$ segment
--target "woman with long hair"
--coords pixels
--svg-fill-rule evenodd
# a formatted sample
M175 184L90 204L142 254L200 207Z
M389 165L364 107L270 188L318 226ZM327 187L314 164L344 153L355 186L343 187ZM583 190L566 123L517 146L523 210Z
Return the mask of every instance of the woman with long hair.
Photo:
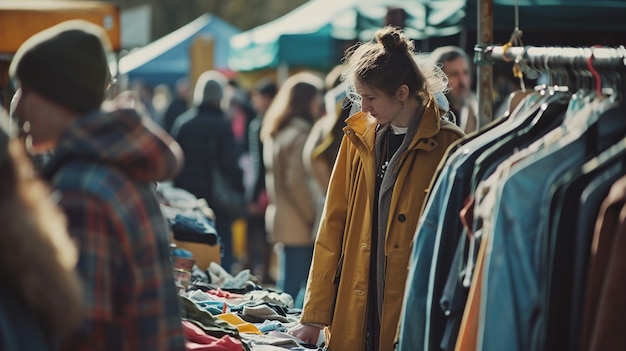
M290 294L295 300L295 307L302 307L303 292L307 278L313 251L316 195L312 177L308 175L304 165L303 154L305 142L313 124L322 114L322 79L314 74L303 72L289 77L280 88L266 114L261 127L261 140L263 144L263 156L266 172L266 184L269 203L266 212L266 226L269 240L275 247L278 257L277 288Z

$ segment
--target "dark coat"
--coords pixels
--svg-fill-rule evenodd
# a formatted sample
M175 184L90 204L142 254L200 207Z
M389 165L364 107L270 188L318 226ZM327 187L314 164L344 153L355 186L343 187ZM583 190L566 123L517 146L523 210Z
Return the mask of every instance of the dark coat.
M174 185L190 192L197 197L210 201L212 195L211 186L211 167L220 167L225 177L231 181L234 188L240 189L242 195L244 191L243 182L243 172L238 163L240 156L230 124L220 109L205 105L201 105L187 111L177 119L172 129L172 134L183 149L185 157L185 164L182 170L174 180ZM217 218L223 217L218 208L213 208ZM213 148L211 143L217 143L217 147Z
M175 98L170 104L164 114L163 121L163 129L170 132L174 124L177 117L185 112L188 108L188 104L186 100L181 98Z

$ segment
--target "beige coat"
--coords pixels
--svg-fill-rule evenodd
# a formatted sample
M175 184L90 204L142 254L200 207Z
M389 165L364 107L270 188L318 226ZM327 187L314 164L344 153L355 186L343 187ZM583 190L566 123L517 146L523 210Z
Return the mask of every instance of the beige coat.
M303 151L306 140L311 127L311 123L300 118L294 118L272 138L264 143L263 156L266 169L266 185L269 202L266 212L266 227L268 234L268 240L272 243L282 243L286 245L311 245L314 240L314 223L316 211L313 180L305 170L303 156Z
M346 120L345 134L333 172L315 248L301 321L328 325L330 334L327 344L329 351L364 350L366 322L372 223L372 200L375 190L375 160L374 149L377 121L360 111ZM424 200L435 172L449 145L464 135L457 126L440 119L440 111L431 97L427 102L421 122L407 149L401 156L389 209L385 247L386 268L382 311L380 351L390 351L396 334L408 270L412 242Z

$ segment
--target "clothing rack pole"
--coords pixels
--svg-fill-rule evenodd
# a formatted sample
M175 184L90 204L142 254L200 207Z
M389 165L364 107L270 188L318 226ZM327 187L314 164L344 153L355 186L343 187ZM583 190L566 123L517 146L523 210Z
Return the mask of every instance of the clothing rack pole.
M595 48L587 47L536 47L532 46L516 47L495 46L477 47L475 49L476 61L483 63L489 63L493 61L512 61L520 57L524 60L539 63L547 60L551 63L565 65L574 63L579 64L581 59L587 61L593 54L593 66L601 66L615 64L623 64L626 57L626 49L623 45L618 48L600 47Z
M592 81L598 94L603 94L603 79L608 78L607 82L611 84L609 92L618 92L620 100L625 98L624 91L626 91L626 80L620 78L626 74L626 48L622 45L616 48L612 47L545 47L523 46L516 47L476 45L474 49L474 61L477 65L490 66L495 61L514 61L522 66L522 72L535 74L542 71L546 72L555 71L557 80L562 77L561 72L568 70L578 77L580 72L586 72L592 77ZM588 79L586 84L590 84Z
M493 118L493 98L492 94L493 86L493 66L486 64L479 64L476 66L477 82L477 86L476 90L478 103L478 116L486 116L486 120L491 121ZM477 40L478 46L482 47L493 44L493 0L479 0L477 3ZM475 57L474 62L477 62Z

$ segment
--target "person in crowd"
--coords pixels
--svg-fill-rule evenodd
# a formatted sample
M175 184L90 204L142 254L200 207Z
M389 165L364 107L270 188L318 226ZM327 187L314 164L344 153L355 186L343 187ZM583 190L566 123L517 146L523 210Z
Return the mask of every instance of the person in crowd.
M235 140L236 151L239 156L238 163L243 173L244 197L250 188L251 174L251 164L248 149L248 142L247 133L248 125L254 116L255 112L251 104L248 92L240 86L238 81L234 77L228 80L224 94L222 105L226 112L226 116L230 123ZM234 274L242 270L246 260L247 248L246 250L247 223L245 217L245 210L246 204L243 203L244 210L239 218L233 223L232 230L233 253L236 263L232 269Z
M277 288L294 297L296 307L302 307L302 295L308 274L313 251L315 210L315 198L312 178L306 172L302 155L305 142L313 124L323 113L322 98L323 80L319 77L309 72L301 72L290 77L283 83L266 114L261 127L261 140L263 144L263 158L266 169L266 184L269 202L266 212L266 226L269 240L275 247L278 259Z
M140 100L147 110L151 118L158 123L158 119L156 111L153 105L153 87L149 85L141 79L135 79L130 82L130 86L127 88L136 92L139 96ZM127 90L128 89L122 88L121 91Z
M332 170L342 138L346 118L350 115L351 105L345 98L345 84L341 82L341 74L345 66L342 64L335 66L325 77L324 115L315 122L307 138L303 152L304 164L307 171L315 180L317 199L317 210L314 228L318 227Z
M151 103L154 109L154 118L158 125L163 126L164 115L171 102L173 98L171 88L166 83L161 83L154 87L152 96Z
M171 130L171 134L182 147L185 157L185 164L182 170L174 180L174 185L188 191L197 197L206 199L209 205L214 211L216 219L216 228L221 241L223 255L221 263L222 267L230 273L235 261L232 248L232 224L239 217L220 207L213 201L212 178L211 169L215 167L219 168L233 188L244 194L243 172L239 164L240 153L235 141L230 122L226 117L222 104L227 81L223 74L215 70L211 70L201 73L194 87L192 107L177 118Z
M52 157L42 171L42 176L50 182L59 205L67 217L68 231L78 245L79 253L77 271L82 279L85 314L79 329L62 345L65 350L186 350L177 295L169 250L169 232L156 196L154 183L172 178L181 167L184 155L174 140L151 120L140 116L134 109L101 110L110 76L107 59L110 44L103 28L83 20L71 20L59 24L34 35L21 45L10 64L9 73L22 90L13 112L26 129L32 152L39 153L54 150ZM39 291L49 291L46 286Z
M447 78L433 63L418 65L413 55L414 43L399 29L387 25L377 31L374 40L353 46L346 51L344 76L352 102L362 110L347 118L344 136L330 181L323 213L317 236L300 323L289 330L291 334L308 343L317 343L322 328L327 327L326 342L328 350L392 350L400 315L411 250L411 244L426 195L437 168L449 145L465 135L457 126L443 118L444 110L440 109L434 96L447 89Z
M0 108L0 207L0 218L4 226L0 241L0 275L2 279L0 286L0 350L27 350L40 351L57 350L59 345L78 325L82 316L82 292L79 278L74 270L78 259L77 248L67 232L65 217L50 197L50 188L37 176L21 140L10 135L8 128L9 121L5 111Z
M188 110L189 106L189 81L187 77L184 77L177 80L174 87L174 93L172 99L165 112L163 118L163 128L168 132L170 132L176 118L183 113Z
M456 118L457 125L466 133L471 133L483 127L490 122L487 118L482 117L478 115L478 101L472 89L472 82L471 63L466 53L462 48L454 46L442 46L431 52L430 56L431 60L439 65L447 76L449 80L449 85L450 89L446 95L450 103L450 107Z
M249 122L247 133L248 141L248 153L250 162L251 180L251 185L247 198L247 267L256 275L260 276L262 283L273 283L269 270L271 254L271 247L267 241L267 234L265 226L265 212L268 202L265 184L265 166L263 160L263 145L260 140L260 131L264 117L278 90L277 84L271 79L265 78L258 81L251 93L251 103L257 115Z
M223 106L230 121L234 136L241 155L245 154L248 148L247 143L247 129L249 123L255 115L255 112L251 104L249 95L244 89L239 86L238 82L234 79L229 79L224 94Z

